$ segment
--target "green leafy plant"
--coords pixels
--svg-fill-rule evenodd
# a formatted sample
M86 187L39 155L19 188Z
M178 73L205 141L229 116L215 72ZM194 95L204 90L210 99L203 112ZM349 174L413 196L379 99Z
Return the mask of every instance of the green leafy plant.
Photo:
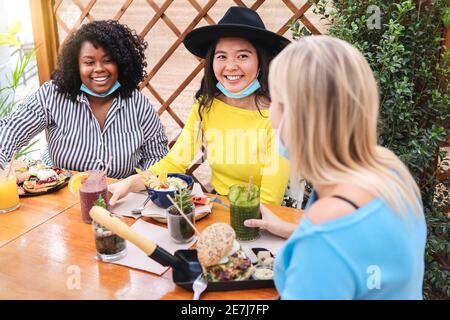
M381 96L380 123L379 121L380 143L396 153L409 168L421 190L428 230L428 236L426 248L426 267L424 287L424 297L430 299L450 299L450 289L449 254L450 250L449 235L450 218L445 212L449 206L449 193L450 179L444 173L443 167L448 165L444 154L440 153L440 146L444 145L449 136L449 81L450 51L443 47L443 31L450 21L450 15L446 0L415 1L411 0L391 1L374 0L370 1L342 1L314 0L315 12L320 14L329 24L328 34L349 41L364 54L372 68L378 81ZM310 34L297 20L290 24L295 39ZM369 10L371 5L379 9L380 28L369 27L368 20L373 19L374 11Z
M22 57L18 59L10 75L6 76L8 84L4 86L0 86L0 119L5 117L11 114L20 102L15 99L17 89L20 83L20 80L24 74L28 66L34 57L35 51L31 50ZM17 33L21 31L21 25L18 23L14 23L7 27L7 32L3 33L0 33L0 46L12 46L21 49L21 44L17 37ZM18 159L34 151L33 148L39 140L35 140L16 154L16 158Z
M102 208L107 209L107 205L105 199L100 195L99 197L94 203L95 206L98 206Z
M186 189L182 189L175 193L174 200L178 207L183 210L183 213L187 214L191 212L192 212L193 208L192 195L191 190L184 188Z

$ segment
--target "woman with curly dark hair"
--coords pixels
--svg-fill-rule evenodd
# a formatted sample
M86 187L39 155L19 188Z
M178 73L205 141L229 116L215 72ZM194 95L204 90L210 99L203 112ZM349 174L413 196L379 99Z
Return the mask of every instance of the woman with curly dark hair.
M159 160L167 153L167 138L159 118L149 101L137 88L146 75L145 50L148 46L133 30L115 21L95 21L84 25L65 42L58 58L58 67L52 75L52 80L45 83L14 112L7 118L0 120L0 167L4 166L14 151L23 147L37 134L45 129L48 145L43 156L45 162L50 165L80 171L95 169L104 170L111 155L112 162L108 169L108 176L119 178L130 176L136 167L145 169Z

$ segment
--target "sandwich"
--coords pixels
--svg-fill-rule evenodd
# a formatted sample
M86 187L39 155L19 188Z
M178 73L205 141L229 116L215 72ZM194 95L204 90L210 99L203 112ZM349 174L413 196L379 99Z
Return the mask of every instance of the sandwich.
M234 281L248 280L251 277L254 269L250 260L241 249L239 242L236 241L236 235L231 226L225 223L214 223L206 228L199 237L197 244L197 250L198 258L203 270L203 273L207 281L211 282Z

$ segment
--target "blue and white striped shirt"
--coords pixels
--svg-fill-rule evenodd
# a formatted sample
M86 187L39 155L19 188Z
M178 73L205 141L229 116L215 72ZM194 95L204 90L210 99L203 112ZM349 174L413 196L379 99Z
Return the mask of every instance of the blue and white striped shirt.
M88 100L83 92L78 95L76 101L72 101L64 94L58 92L53 81L48 81L39 88L36 93L30 96L9 116L0 120L0 167L4 167L12 155L13 150L18 150L28 144L31 139L41 131L45 129L48 144L43 156L44 161L55 166L77 171L84 171L94 169L103 170L112 154L112 162L107 173L109 177L122 178L132 175L135 167L145 169L163 158L167 152L167 138L158 115L155 111L147 98L137 90L133 92L132 97L124 99L118 96L114 99L102 130L91 109Z

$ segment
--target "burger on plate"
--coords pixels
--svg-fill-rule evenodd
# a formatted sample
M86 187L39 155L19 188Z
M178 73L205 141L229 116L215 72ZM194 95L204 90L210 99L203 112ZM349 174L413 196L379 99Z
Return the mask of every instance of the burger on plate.
M197 243L197 252L199 261L203 269L203 272L207 281L211 282L234 281L246 280L251 277L254 269L250 260L241 249L239 242L236 241L236 235L231 226L225 223L214 223L206 228L201 234Z

